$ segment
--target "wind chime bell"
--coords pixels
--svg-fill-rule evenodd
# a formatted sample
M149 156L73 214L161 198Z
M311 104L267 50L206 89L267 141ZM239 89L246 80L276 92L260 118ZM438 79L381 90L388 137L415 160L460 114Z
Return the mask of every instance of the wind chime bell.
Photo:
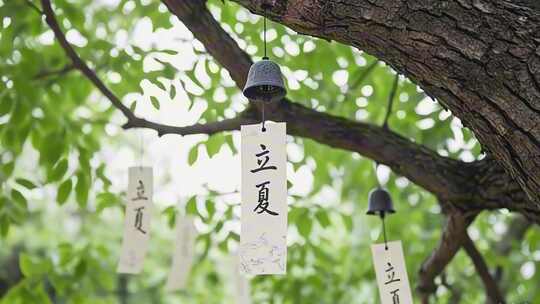
M263 37L264 55L261 61L254 63L250 68L245 86L243 90L244 96L251 100L267 102L276 101L280 100L286 95L286 91L279 65L272 61L267 57L266 28L266 11L272 7L267 4L263 4L262 7L264 9L263 30Z
M258 100L267 102L280 100L286 95L286 91L282 77L281 71L278 65L267 57L263 57L262 60L255 63L250 67L246 84L243 92L244 96L251 100Z
M380 188L373 189L369 194L369 202L367 214L370 215L378 215L384 218L385 214L388 213L390 214L395 213L393 206L392 200L389 193L385 190L379 187Z

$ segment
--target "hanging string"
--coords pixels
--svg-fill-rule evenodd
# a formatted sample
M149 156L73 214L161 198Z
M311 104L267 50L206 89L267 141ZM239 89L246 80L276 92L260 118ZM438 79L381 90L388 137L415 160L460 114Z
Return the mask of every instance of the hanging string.
M396 74L393 83L390 93L388 101L387 110L384 119L382 127L383 129L387 130L389 129L388 124L389 119L392 112L393 104L397 91L398 88L399 74Z
M143 164L144 152L144 135L142 130L139 130L139 167L142 171Z
M262 132L266 132L265 121L265 103L263 100L262 105Z
M264 54L263 59L268 59L267 54L267 41L266 37L267 23L266 17L267 13L267 9L265 5L264 7L263 24L263 42ZM265 123L265 101L263 101L262 104L262 132L266 132Z
M386 231L385 226L385 217L384 213L381 213L382 226L384 242L385 246L385 250L388 250L387 239Z
M266 28L267 28L266 24L267 20L266 22L267 9L265 5L264 9L263 26L263 33L264 51L264 55L263 59L268 59L267 54L267 47L266 32Z
M374 169L375 171L375 175L377 183L378 188L381 188L382 187L381 183L379 179L378 172L378 168L380 164L376 161L375 160L375 165Z

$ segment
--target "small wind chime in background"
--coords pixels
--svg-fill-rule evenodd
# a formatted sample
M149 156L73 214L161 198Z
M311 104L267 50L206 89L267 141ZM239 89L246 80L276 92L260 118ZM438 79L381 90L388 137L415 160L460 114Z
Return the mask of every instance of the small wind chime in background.
M388 250L386 229L385 224L385 217L387 213L391 214L395 213L392 200L390 195L387 190L383 189L379 183L378 188L374 189L369 193L368 208L367 215L378 215L381 219L382 223L383 239L384 237L385 250ZM376 164L376 168L380 165Z
M379 182L378 187L370 192L369 197L369 202L367 214L379 216L382 222L382 228L384 244L373 244L371 247L374 265L381 301L384 304L392 304L396 303L407 304L412 304L412 297L409 284L408 279L401 241L396 241L388 242L386 232L385 219L386 215L395 213L391 197L388 191L382 188Z
M286 123L271 122L267 126L264 109L266 103L279 101L285 96L286 91L279 66L268 58L266 42L266 13L270 6L263 6L264 14L263 29L264 55L261 60L253 64L250 68L243 93L251 102L260 103L261 117L261 124L245 125L241 126L241 152L242 172L241 195L241 226L240 243L238 255L240 272L249 275L272 274L286 274L287 241L287 211L286 142Z

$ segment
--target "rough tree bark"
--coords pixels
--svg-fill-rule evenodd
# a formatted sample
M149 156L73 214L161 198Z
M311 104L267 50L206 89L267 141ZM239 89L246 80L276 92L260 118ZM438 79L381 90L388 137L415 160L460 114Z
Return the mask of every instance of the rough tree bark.
M301 33L339 42L360 48L382 60L417 83L431 96L435 98L462 120L463 124L472 129L483 146L505 169L516 180L531 199L531 204L540 205L540 6L537 1L473 0L434 1L429 0L233 0L257 14L263 14L262 3L271 3L272 7L267 13L270 18Z

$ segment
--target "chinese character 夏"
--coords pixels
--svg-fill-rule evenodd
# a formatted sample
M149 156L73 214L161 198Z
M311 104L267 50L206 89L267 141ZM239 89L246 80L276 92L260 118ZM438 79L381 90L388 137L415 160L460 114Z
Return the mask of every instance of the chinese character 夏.
M266 181L255 186L259 188L258 197L258 204L253 211L258 213L259 214L266 212L271 215L277 216L279 214L275 212L268 209L269 205L269 188L266 186L270 184L270 181Z
M143 216L143 211L141 211L145 208L143 205L142 207L136 208L135 209L136 213L134 227L139 231L144 234L146 234L146 231L142 229L143 222L142 224Z
M398 304L400 303L398 291L400 290L398 289L396 289L390 292L391 295L392 293L392 298L393 304Z

